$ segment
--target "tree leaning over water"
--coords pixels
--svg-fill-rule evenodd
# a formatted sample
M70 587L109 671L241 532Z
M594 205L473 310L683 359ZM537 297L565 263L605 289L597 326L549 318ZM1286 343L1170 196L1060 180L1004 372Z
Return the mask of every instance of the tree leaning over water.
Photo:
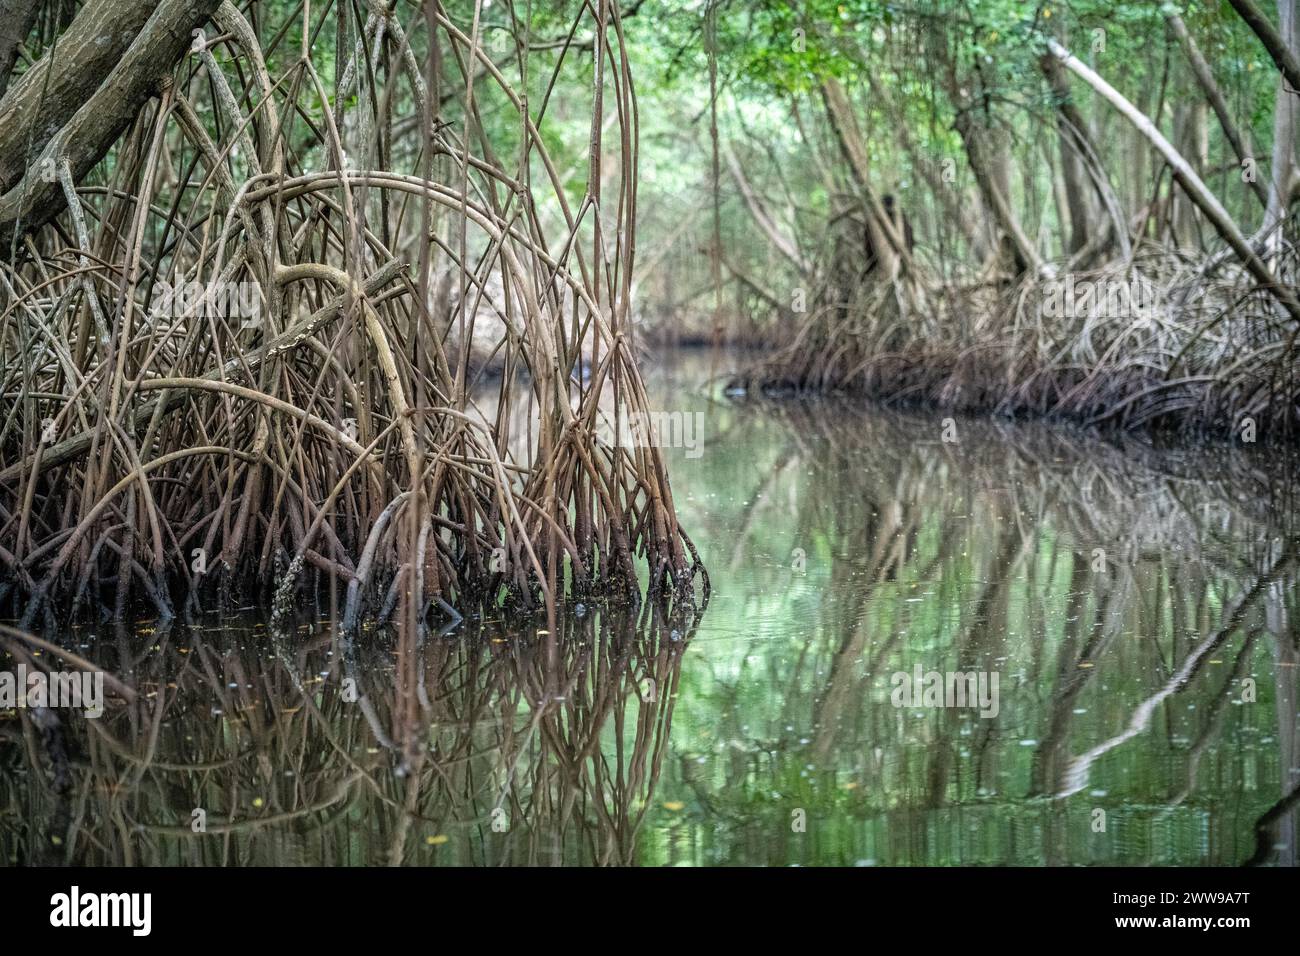
M297 588L346 587L345 624L369 611L412 620L484 598L534 606L594 592L689 591L700 568L680 527L659 449L601 442L601 415L648 412L632 343L630 285L635 249L638 113L619 5L610 0L539 14L464 5L89 0L68 20L30 0L5 0L0 65L14 63L0 107L0 555L0 607L22 609L24 623L94 605L120 617L139 599L170 616L179 600L253 592L288 608ZM550 131L552 89L571 73L585 84L590 131L582 162L563 165Z

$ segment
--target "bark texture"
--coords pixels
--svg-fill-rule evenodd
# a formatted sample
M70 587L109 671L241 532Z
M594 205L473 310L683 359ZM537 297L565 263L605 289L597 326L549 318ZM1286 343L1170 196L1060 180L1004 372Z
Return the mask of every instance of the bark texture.
M10 88L0 102L0 225L0 239L6 247L18 235L41 226L66 206L55 170L67 162L74 182L82 179L107 152L192 43L192 32L206 22L219 5L219 0L151 0L90 0L51 49Z

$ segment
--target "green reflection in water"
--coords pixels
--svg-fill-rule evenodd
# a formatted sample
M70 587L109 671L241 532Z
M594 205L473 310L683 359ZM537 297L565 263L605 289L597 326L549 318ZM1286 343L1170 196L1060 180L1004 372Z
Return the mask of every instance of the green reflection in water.
M942 416L869 412L833 403L761 405L714 402L695 386L705 374L687 359L651 379L659 409L703 414L703 453L668 450L678 505L712 575L712 601L702 617L656 606L635 617L595 606L563 619L556 635L534 622L479 621L422 640L369 630L350 648L323 622L277 636L249 618L152 631L70 635L68 646L131 680L141 697L92 723L64 713L53 731L23 711L0 718L0 851L8 862L496 865L505 863L774 864L1296 864L1298 746L1294 466L1275 452L1234 449L1159 452L1138 443L1110 444L1062 429L955 421L956 443L944 443ZM996 717L969 707L894 706L894 674L921 672L997 675ZM194 808L205 809L206 833L194 833Z

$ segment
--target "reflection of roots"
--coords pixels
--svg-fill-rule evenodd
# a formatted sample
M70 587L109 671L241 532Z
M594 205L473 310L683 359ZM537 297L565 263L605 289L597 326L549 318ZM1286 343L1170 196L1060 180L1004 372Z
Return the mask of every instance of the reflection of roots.
M1236 576L1273 558L1272 537L1297 533L1291 510L1277 507L1290 496L1295 459L1277 455L1191 456L1156 451L1144 443L1117 435L1107 442L1090 440L1081 452L1078 433L1054 426L962 419L955 422L957 442L943 443L939 418L904 411L864 413L849 402L829 399L812 406L773 402L754 407L754 418L777 416L787 424L786 432L801 457L820 464L836 483L841 480L829 463L836 462L856 476L855 497L882 511L895 499L908 513L921 505L899 497L908 488L919 496L930 486L926 478L937 469L946 470L971 492L1013 496L1008 510L1039 515L1050 509L1054 526L1075 541L1125 541L1124 549L1107 557L1113 564L1131 565L1154 553L1177 549L1185 560L1199 558ZM1243 566L1226 566L1219 547L1200 554L1201 528L1210 514L1236 540L1254 541L1257 551L1241 555ZM808 493L799 499L811 508L844 498L829 485L824 494ZM856 457L864 447L872 449L874 467L860 469ZM966 503L934 500L929 507L967 509Z
M67 861L90 865L145 863L428 862L633 863L640 824L653 796L667 746L681 658L694 628L693 614L658 602L639 615L593 607L582 617L560 618L558 633L501 634L486 624L454 638L429 635L412 647L399 637L394 647L378 631L356 646L325 631L293 638L233 632L214 645L198 630L161 628L152 638L159 650L136 667L136 703L116 702L100 721L68 718L76 749L69 793L50 786L44 759L1 741L0 849L21 861ZM39 835L54 824L68 835L55 846ZM205 830L195 832L195 809L203 809Z
M1256 850L1244 866L1259 866L1265 864L1269 858L1276 840L1275 828L1279 822L1285 819L1286 815L1300 808L1300 784L1297 784L1287 795L1265 813L1256 823Z
M1239 597L1231 611L1225 613L1222 627L1206 637L1190 651L1179 668L1157 692L1139 703L1124 730L1115 736L1098 744L1070 762L1063 772L1058 797L1069 797L1087 786L1092 765L1103 755L1145 731L1161 703L1167 698L1185 689L1202 670L1211 653L1238 631L1252 605L1278 581L1293 562L1295 555L1292 549L1283 553L1274 566ZM1231 689L1225 684L1225 692Z
M1270 642L1286 663L1300 612L1295 568L1294 460L1278 454L1161 453L1121 433L1099 442L1065 426L958 419L956 444L941 441L940 415L856 407L852 402L828 398L812 402L748 402L731 408L730 443L765 449L753 479L737 495L751 503L734 541L734 565L751 569L751 591L731 600L755 601L796 581L783 557L772 563L774 528L792 545L811 541L807 574L818 574L816 602L779 605L799 622L801 645L777 696L789 736L765 741L741 730L746 679L712 690L736 722L721 733L763 769L735 766L722 789L709 789L710 814L728 832L752 829L767 792L801 786L805 769L854 784L851 794L830 785L817 794L823 819L852 809L869 820L898 810L963 805L963 813L996 806L1013 819L1035 811L1026 794L1049 816L1069 811L1054 795L1087 786L1090 762L1106 750L1158 750L1168 743L1149 729L1195 705L1187 724L1202 736L1172 771L1172 787L1205 796L1207 771L1196 777L1197 754L1232 739L1217 723L1239 718L1240 677L1263 664L1259 651ZM987 721L949 709L906 720L889 700L890 674L921 661L925 670L1001 670L1002 711ZM1280 721L1294 721L1294 668L1281 665L1274 671ZM980 796L977 787L1004 793L1009 763L1025 770L1025 789L1008 805ZM1149 668L1149 646L1172 647L1171 680ZM1277 733L1278 768L1296 765L1290 726ZM1016 745L1022 737L1034 737L1030 761ZM1082 699L1103 717L1076 717ZM1109 771L1094 764L1092 787ZM766 815L762 828L789 826ZM1218 758L1214 773L1232 773ZM783 426L772 442L773 417Z

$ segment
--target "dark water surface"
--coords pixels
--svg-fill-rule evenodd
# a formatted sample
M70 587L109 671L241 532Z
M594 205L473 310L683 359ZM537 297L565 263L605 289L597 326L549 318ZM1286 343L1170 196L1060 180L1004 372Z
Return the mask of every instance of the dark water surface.
M0 863L545 865L563 863L842 865L1295 863L1299 777L1295 468L1279 452L1245 447L1157 452L1138 442L1102 442L1070 429L957 420L946 431L942 415L871 411L839 403L731 404L700 384L711 370L699 356L680 356L651 373L651 397L660 409L703 414L699 446L667 450L679 511L712 576L712 600L700 619L650 608L637 617L589 606L558 624L475 621L401 651L393 635L369 629L349 645L324 621L275 636L255 614L193 626L100 628L65 636L65 646L132 681L141 697L92 721L60 711L61 728L39 728L26 712L0 711ZM919 675L971 674L985 700L899 700Z

